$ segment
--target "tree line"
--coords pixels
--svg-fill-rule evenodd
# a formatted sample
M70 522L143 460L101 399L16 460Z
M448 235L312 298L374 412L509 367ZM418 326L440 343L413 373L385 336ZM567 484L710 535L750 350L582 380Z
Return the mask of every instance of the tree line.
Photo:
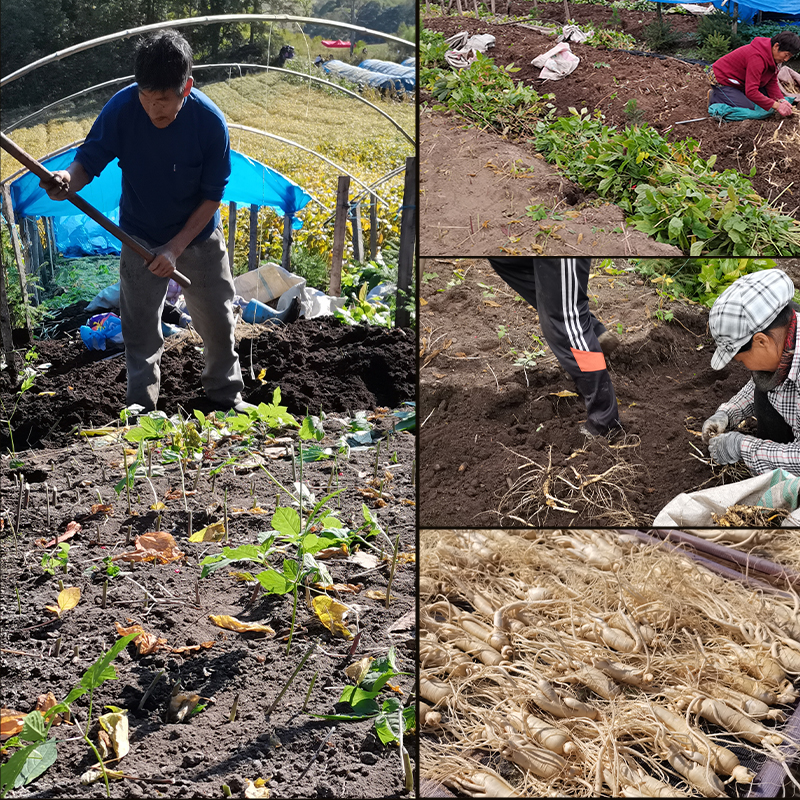
M119 31L172 19L241 13L287 14L337 20L413 39L415 12L414 0L188 0L0 0L2 35L0 42L0 69L4 76L38 59L73 45ZM9 112L35 108L97 83L131 74L136 37L97 47L43 67L4 86L0 100L5 124L9 123ZM265 23L249 24L236 23L195 26L181 31L192 44L196 63L222 61L265 62L268 53L277 55L283 42L280 28ZM345 29L316 25L305 27L306 35L337 39L349 39Z

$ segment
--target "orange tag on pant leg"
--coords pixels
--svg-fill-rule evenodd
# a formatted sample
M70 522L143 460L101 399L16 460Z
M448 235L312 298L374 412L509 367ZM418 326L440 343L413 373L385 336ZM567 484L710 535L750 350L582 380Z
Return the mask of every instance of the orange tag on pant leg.
M588 372L601 371L606 369L606 364L603 352L584 351L580 351L570 347L571 351L579 368L583 372Z

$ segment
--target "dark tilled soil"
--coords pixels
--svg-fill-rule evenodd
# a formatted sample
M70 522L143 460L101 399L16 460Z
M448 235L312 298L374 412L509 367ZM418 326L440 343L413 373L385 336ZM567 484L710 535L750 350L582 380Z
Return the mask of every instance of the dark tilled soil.
M738 364L718 372L709 367L714 344L707 331L707 309L682 305L662 306L654 290L630 277L600 272L590 280L591 309L622 342L608 361L627 437L610 447L604 440L587 441L578 430L586 412L580 397L557 394L576 390L547 347L526 370L512 362L525 351L536 351L541 333L535 311L518 301L485 261L465 259L456 264L467 273L462 284L447 288L455 262L426 258L422 263L420 406L420 526L429 527L492 525L526 525L550 527L603 525L648 526L662 507L677 494L748 476L716 473L697 457L708 457L699 435L703 421L746 382L748 375ZM549 462L554 471L548 492L574 513L547 506L541 494L524 505L520 481L535 475L530 464L546 467ZM577 485L614 467L607 479L608 509L569 497L569 487L556 474ZM660 307L675 314L672 322L662 322L656 315Z
M413 333L407 330L344 326L331 319L300 320L289 326L240 326L256 337L241 339L238 346L245 383L243 398L254 404L271 402L275 386L280 386L283 404L296 414L352 411L383 406L395 407L414 396ZM38 363L52 363L43 375L38 375L32 388L17 398L13 396L8 373L2 373L2 399L7 409L16 407L10 422L17 451L39 446L60 447L73 443L76 426L89 427L116 420L125 404L126 370L122 350L89 351L75 331L91 315L79 307L69 309L69 317L60 325L64 338L37 341L34 347L39 356ZM168 338L161 364L162 382L158 408L171 415L181 408L190 413L195 407L207 413L213 408L203 396L200 377L203 366L200 339L181 337ZM7 427L0 432L0 450L8 450L11 444Z
M758 121L722 122L707 119L677 124L707 116L707 95L710 85L700 65L669 57L660 57L570 43L571 50L581 58L581 64L572 74L557 82L538 80L539 70L531 65L532 59L554 46L554 38L516 24L500 24L454 16L450 17L427 17L422 21L425 27L448 36L465 29L471 34L490 33L496 37L496 45L487 53L500 65L514 64L519 70L513 77L535 87L541 93L553 93L558 115L567 115L570 107L602 110L608 124L624 127L632 119L625 109L630 100L635 100L641 118L672 140L691 138L700 142L700 153L704 158L717 157L716 166L719 170L734 169L748 175L754 166L757 172L751 179L756 192L768 199L779 198L785 212L796 216L800 198L793 176L797 167L797 143L800 136L800 115L783 121L777 118ZM624 30L640 39L643 28L655 19L655 13L623 12ZM611 12L597 5L573 5L569 6L574 20L602 22ZM422 153L429 169L447 164L448 152L426 153L423 130ZM681 33L689 33L696 25L694 18L668 16ZM529 3L513 2L512 13L522 14L531 12ZM558 16L561 11L554 6L541 13ZM471 191L480 193L480 187L473 186ZM428 208L428 213L435 216L435 209Z
M415 397L415 359L412 332L343 327L333 321L301 321L285 328L256 331L256 339L240 341L241 360L248 375L247 400L270 402L277 383L292 414L327 412L325 447L334 447L343 430L333 420L366 409L375 428L385 433L379 452L374 445L337 458L302 465L302 480L319 500L340 489L326 506L351 530L364 525L364 505L384 530L360 547L377 558L376 564L360 563L356 542L349 553L323 561L336 584L355 584L355 594L328 588L328 594L352 608L346 622L359 636L351 642L324 629L300 591L292 650L286 653L292 614L292 595L265 595L231 575L234 569L262 569L246 561L201 579L199 561L222 550L220 542L188 543L188 532L227 519L230 547L256 543L258 533L269 531L278 496L283 507L291 504L266 471L246 462L260 454L275 481L289 488L298 479L289 457L267 452L263 436L230 435L205 451L200 467L163 462L161 446L154 449L152 478L136 477L129 510L125 491L113 491L123 474L121 441L79 440L73 430L115 421L124 402L124 359L99 360L70 338L36 343L39 364L50 360L52 367L21 397L12 421L16 451L13 461L5 439L0 474L3 490L0 550L2 561L2 707L28 713L47 691L62 700L84 672L118 638L113 623L133 620L175 647L214 643L210 648L182 656L163 649L142 657L131 644L116 660L117 680L106 682L93 697L94 718L109 704L129 709L131 751L120 764L126 775L143 778L111 783L112 797L221 797L224 783L240 798L248 780L265 779L273 797L380 797L405 795L398 746L384 746L376 736L373 720L335 723L310 716L344 711L336 702L349 680L344 669L364 656L383 657L394 647L401 674L376 699L410 698L415 660L415 573L414 434L391 431L396 418L389 409ZM94 762L76 727L59 726L50 732L60 742L57 763L33 783L10 793L9 797L103 797L104 785L80 786L79 777ZM207 407L200 389L201 356L188 341L165 353L162 403L167 413ZM119 562L124 572L109 581L106 608L101 607L104 574L89 571L106 557L133 549L125 540L155 529L171 533L186 556L170 564ZM63 533L72 520L83 527L70 541L68 573L44 574L41 540ZM205 711L181 724L164 721L171 691L179 678L184 691L212 699ZM213 626L209 614L224 614L272 626L276 635L239 634ZM79 604L57 621L44 607L57 599L59 579L82 590ZM313 642L319 644L270 716L265 713ZM399 552L389 603L365 593L388 589L393 546L399 535ZM73 704L74 719L84 726L88 709L88 694ZM271 553L268 564L279 569L296 548ZM164 675L141 710L138 704L158 673ZM1 397L7 410L16 400L6 384ZM415 738L409 734L404 741L416 764ZM236 696L239 710L234 722L228 720ZM213 479L211 469L235 458ZM93 504L110 506L93 514Z

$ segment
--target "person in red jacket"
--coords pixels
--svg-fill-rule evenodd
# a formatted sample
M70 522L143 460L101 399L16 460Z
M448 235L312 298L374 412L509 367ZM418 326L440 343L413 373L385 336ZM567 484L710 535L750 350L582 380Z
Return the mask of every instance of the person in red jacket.
M712 64L712 79L716 84L710 92L709 105L720 103L735 107L751 109L761 108L766 111L777 111L783 118L792 115L792 103L785 99L778 82L777 75L780 67L800 52L800 35L784 31L770 38L758 36L750 43L728 53Z

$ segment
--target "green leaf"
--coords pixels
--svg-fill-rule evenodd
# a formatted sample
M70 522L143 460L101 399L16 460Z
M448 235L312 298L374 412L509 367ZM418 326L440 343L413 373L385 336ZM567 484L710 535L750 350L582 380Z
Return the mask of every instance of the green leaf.
M0 770L0 797L5 797L8 792L13 788L17 788L23 784L24 780L22 776L22 772L25 768L29 757L39 748L43 746L42 744L32 744L23 747L12 755L2 766L2 770ZM41 753L35 756L37 763L41 763Z
M278 572L272 567L256 575L255 577L261 585L267 594L276 594L280 595L288 593L292 589L292 584L285 578L283 574Z
M404 709L400 713L401 703L398 698L389 698L382 704L380 712L375 720L375 726L376 732L381 741L385 745L399 740L400 728L400 721L402 717L403 733L416 728L416 719L415 708L411 706Z
M304 419L298 434L300 438L304 440L312 439L319 441L323 439L325 435L321 423L310 416L306 416Z
M40 711L35 710L24 717L23 722L23 728L19 735L21 739L28 742L37 743L43 741L46 737L46 726L45 719Z
M80 684L87 690L91 690L96 688L106 681L118 678L116 672L111 663L123 649L140 634L134 633L121 638L88 669L81 678Z
M297 562L291 559L284 559L283 564L283 574L288 581L293 584L297 581L299 573L299 566Z
M18 788L22 786L30 783L45 772L57 760L57 746L55 741L47 741L33 746L33 749L28 752L21 769L14 781L14 788Z
M301 527L300 518L298 512L294 509L286 507L278 507L272 517L271 522L273 529L277 531L281 534L290 538L295 538L301 533Z

